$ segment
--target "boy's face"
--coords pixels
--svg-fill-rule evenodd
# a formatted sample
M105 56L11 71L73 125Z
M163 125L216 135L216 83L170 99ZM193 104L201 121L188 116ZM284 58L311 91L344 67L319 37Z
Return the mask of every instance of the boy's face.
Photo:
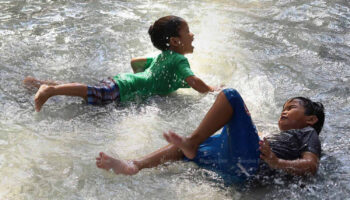
M283 107L283 109L280 117L278 123L279 127L281 131L284 131L292 129L300 129L306 127L311 124L308 123L310 116L307 116L303 113L305 113L305 109L302 104L301 100L297 99L293 99L292 101L287 101Z
M190 32L188 24L184 21L185 22L182 22L179 32L178 51L182 54L193 53L194 48L192 44L192 43L194 39L194 34Z

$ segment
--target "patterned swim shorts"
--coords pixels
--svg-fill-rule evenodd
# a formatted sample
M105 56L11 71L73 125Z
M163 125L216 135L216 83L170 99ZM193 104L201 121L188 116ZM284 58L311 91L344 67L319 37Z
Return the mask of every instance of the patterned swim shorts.
M102 80L98 86L86 86L88 87L87 98L87 102L88 104L97 105L101 105L110 103L114 101L120 101L120 94L118 85L117 85L113 79L109 77L107 80Z

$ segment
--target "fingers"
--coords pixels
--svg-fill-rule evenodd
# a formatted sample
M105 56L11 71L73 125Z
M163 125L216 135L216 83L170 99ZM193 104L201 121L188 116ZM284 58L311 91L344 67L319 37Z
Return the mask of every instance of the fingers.
M261 153L261 158L264 159L268 158L270 156L271 150L271 149L267 140L266 139L265 137L263 140L259 141L259 145L260 145L259 149Z
M174 139L178 140L182 140L182 137L175 133L176 132L169 131L168 133L171 138Z
M173 137L179 137L179 135L172 131L168 131L168 135L169 135Z

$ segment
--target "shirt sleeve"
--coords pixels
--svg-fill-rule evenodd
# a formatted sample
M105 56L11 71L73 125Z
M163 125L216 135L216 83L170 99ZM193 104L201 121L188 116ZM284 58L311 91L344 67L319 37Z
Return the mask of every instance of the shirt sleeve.
M176 68L177 68L176 74L182 79L180 80L184 80L188 77L191 76L195 75L194 74L190 68L189 62L188 62L187 58L184 57L183 59L179 60L179 61Z
M321 144L317 133L313 128L313 130L306 133L304 133L304 137L302 138L302 142L301 146L300 153L307 152L311 152L315 154L319 157L321 156Z
M147 59L145 66L144 65L144 70L145 70L150 67L152 62L153 62L154 58L153 57L149 57L145 59Z

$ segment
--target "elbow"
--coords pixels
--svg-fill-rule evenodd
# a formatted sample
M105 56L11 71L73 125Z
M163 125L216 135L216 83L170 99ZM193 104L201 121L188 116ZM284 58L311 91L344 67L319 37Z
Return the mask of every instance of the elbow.
M132 58L130 62L131 67L134 73L137 73L137 68L135 64L136 64L136 62L135 58Z
M132 58L130 62L130 64L133 68L136 61L135 58Z
M310 175L315 176L317 173L319 164L319 160L318 160L314 162L311 162L309 165L309 171Z

